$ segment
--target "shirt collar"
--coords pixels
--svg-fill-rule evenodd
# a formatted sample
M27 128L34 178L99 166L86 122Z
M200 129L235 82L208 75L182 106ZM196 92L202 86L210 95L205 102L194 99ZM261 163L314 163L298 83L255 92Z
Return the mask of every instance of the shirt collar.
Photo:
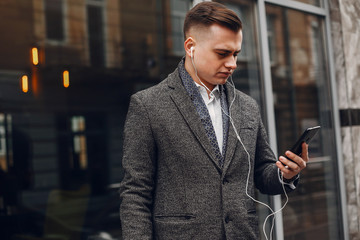
M210 94L213 94L217 100L218 99L220 98L220 89L219 85L216 85L213 90L212 90ZM196 86L200 92L202 91L206 91L206 89L203 85L199 84L198 83L194 81L194 82Z

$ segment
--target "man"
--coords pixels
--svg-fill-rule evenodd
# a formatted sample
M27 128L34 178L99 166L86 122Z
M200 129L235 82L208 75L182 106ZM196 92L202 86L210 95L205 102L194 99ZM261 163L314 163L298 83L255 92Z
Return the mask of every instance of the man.
M171 239L207 239L215 240L226 239L259 239L258 222L254 201L248 196L254 197L254 187L267 194L279 194L283 192L281 174L284 178L285 188L290 191L295 188L299 172L305 167L308 160L307 153L307 145L303 144L303 158L287 151L286 154L293 162L281 156L277 161L267 141L266 133L260 117L260 112L255 100L235 89L227 80L236 68L237 55L241 51L242 35L242 23L234 12L217 3L211 2L202 2L188 12L184 24L185 41L184 46L186 54L175 71L159 84L132 96L125 126L123 163L124 175L120 190L121 203L120 211L123 239Z

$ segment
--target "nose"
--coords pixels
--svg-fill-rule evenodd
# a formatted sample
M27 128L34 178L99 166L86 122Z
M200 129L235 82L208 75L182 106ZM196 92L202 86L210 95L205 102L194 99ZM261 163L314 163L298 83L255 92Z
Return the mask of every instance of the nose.
M228 58L227 61L225 63L225 67L230 70L235 70L237 66L237 57L235 56L229 56L229 60Z

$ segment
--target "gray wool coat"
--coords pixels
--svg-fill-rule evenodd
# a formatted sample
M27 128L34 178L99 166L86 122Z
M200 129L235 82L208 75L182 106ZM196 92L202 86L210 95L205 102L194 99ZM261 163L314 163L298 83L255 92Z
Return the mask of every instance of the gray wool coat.
M134 94L131 99L124 132L123 160L124 175L120 189L120 214L123 240L153 239L162 240L206 240L259 239L258 219L254 202L246 195L245 190L249 168L248 157L241 144L237 139L233 128L230 124L224 165L222 169L216 160L215 154L194 106L183 85L177 69L159 84L146 90ZM264 194L278 194L283 192L275 163L276 159L268 143L258 106L254 100L236 89L236 99L231 109L233 120L243 142L250 155L251 166L248 189L248 193L253 196L255 186ZM228 82L225 86L229 107L235 92Z

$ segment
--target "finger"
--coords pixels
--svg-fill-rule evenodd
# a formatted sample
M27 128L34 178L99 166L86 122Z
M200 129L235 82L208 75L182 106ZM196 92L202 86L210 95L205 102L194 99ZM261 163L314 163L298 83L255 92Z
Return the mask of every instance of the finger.
M297 172L301 171L301 167L295 162L288 159L282 156L280 156L279 159L279 161L285 165L284 168L288 171L285 171L283 172L287 172L292 171ZM294 153L293 155L295 155Z
M295 154L290 151L286 151L285 153L287 157L292 161L289 162L291 162L299 166L301 170L306 167L306 162L308 161L306 161L301 157ZM296 166L292 165L291 164L291 163L290 164L286 164L286 165L290 165L288 166L294 169L296 169Z
M305 141L302 145L302 151L301 155L302 159L306 162L308 162L309 159L308 154L308 144L306 144Z
M283 165L283 163L279 161L277 161L276 164L277 166L283 174L291 174L292 172L290 168L286 165Z
M297 156L296 159L295 157L296 163L293 159L293 162L288 164L289 167L293 170L297 172L299 172L305 168L306 168L307 164L302 158Z
M291 164L291 161L289 159L282 156L279 157L279 161L283 166L284 167L289 165L287 164Z
M284 166L280 161L277 161L276 164L278 168L279 168L281 172L283 177L287 179L291 179L292 178L299 173L295 173L297 172L291 170L288 166Z

